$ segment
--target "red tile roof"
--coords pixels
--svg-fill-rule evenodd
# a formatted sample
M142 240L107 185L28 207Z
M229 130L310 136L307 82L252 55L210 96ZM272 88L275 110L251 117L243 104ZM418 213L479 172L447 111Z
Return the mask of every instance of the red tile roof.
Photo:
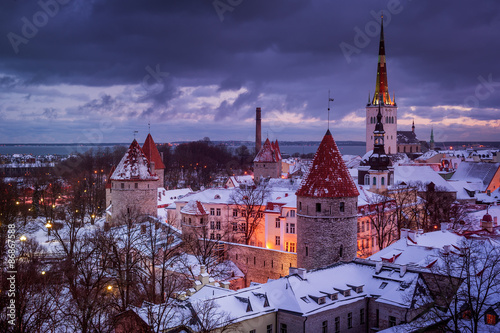
M105 187L106 189L110 189L112 188L111 179L112 176L116 168L116 166L112 166L112 167L108 176L106 180L106 184Z
M355 184L351 177L349 172L343 160L340 152L329 130L328 130L323 139L314 157L312 165L307 176L302 182L301 186L296 193L297 196L314 197L357 197L359 193Z
M269 139L266 139L266 140L260 151L258 153L254 160L254 162L266 162L268 163L273 162L277 162L281 160L281 155L279 150L279 146L277 141L277 139L275 143L271 143Z
M163 162L160 154L157 149L156 145L150 133L148 135L143 145L142 149L149 162L154 162L155 164L155 169L165 169L165 166Z
M151 173L151 169L149 167L149 162L141 148L135 138L127 151L116 168L111 177L111 180L157 180L159 179L156 175Z

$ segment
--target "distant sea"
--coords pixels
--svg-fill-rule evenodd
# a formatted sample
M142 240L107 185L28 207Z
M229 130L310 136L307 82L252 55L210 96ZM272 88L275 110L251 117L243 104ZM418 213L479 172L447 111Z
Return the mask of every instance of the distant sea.
M116 146L123 146L128 147L128 144L120 143L115 144L103 145L95 146L97 145L66 145L62 144L58 145L31 145L27 144L11 145L0 145L0 155L24 154L41 155L65 155L79 153L83 153L91 149L103 149L108 148L112 149ZM319 145L320 144L300 145L280 145L280 149L282 153L286 153L292 155L295 153L304 154L315 153ZM364 155L365 151L365 145L347 145L345 146L339 145L339 149L343 155Z

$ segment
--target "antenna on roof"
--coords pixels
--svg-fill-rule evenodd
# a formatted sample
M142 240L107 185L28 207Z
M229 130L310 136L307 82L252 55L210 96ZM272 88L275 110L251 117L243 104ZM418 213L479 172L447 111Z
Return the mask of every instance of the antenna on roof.
M330 89L328 92L328 129L329 131L330 115L330 102L333 102L334 100L334 99L330 97Z
M135 130L133 132L134 137L134 141L136 139L136 135L138 132L139 131Z

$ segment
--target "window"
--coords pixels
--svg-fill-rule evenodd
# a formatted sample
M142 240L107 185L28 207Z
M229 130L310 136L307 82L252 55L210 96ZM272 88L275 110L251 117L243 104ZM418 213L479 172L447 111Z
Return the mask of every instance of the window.
M376 309L376 316L375 323L375 327L379 327L379 309Z
M340 317L335 317L335 333L339 333L340 331Z
M232 213L233 217L237 217L238 216L238 212L237 209L233 209L233 215Z
M121 183L121 189L124 189L124 183Z
M138 183L134 183L134 188L137 189L138 189Z
M291 242L289 244L289 252L296 252L296 248L295 243Z
M302 211L302 204L303 203L299 202L299 211Z
M210 215L213 215L211 216L215 215L215 209L214 208L210 208Z
M384 186L385 184L385 177L381 177L381 185Z
M383 289L389 284L386 282L382 282L380 286L379 285L379 289Z
M344 212L345 210L345 204L344 202L340 202L340 204L339 208L340 212Z
M238 229L238 224L237 223L233 223L233 231L237 231Z
M308 256L308 248L306 245L305 250L306 254L304 255Z
M366 174L364 177L364 185L370 185L370 178L369 174Z
M392 316L389 316L389 327L397 326L396 325L396 317Z
M295 223L287 223L286 232L291 234L295 234Z
M241 215L242 217L246 217L246 211L244 210L242 210Z
M496 325L496 316L493 314L486 314L485 323L489 325Z
M221 234L217 234L216 236L217 240L221 240Z
M257 218L263 218L264 214L262 212L258 212L257 214Z
M192 221L191 222L191 218L188 219L189 223L190 225Z
M214 233L211 233L210 235L210 239L213 240L215 237Z
M321 212L321 203L316 203L316 212Z
M217 216L221 216L221 209L219 208L216 209L216 214Z
M376 179L374 176L373 179L372 184L375 185L376 185Z
M247 224L243 223L241 224L240 225L240 230L244 232L246 229L246 225Z
M256 331L257 330L253 329L248 332L250 333L256 333Z
M267 326L266 333L272 333L272 324L268 325Z
M210 221L210 229L215 229L215 222L214 221Z
M327 333L328 331L328 323L327 321L323 321L322 324L322 333Z
M339 251L339 256L342 257L343 257L343 246L341 243Z
M360 324L364 324L365 322L365 310L366 309L362 308L360 310Z
M280 218L276 218L275 221L275 226L276 228L280 228Z
M216 221L216 228L217 230L221 230L221 221Z
M347 322L348 328L352 328L353 327L352 324L352 312L349 312L347 316Z
M275 245L280 245L280 236L275 236Z
M282 323L280 325L280 333L287 333L287 325Z
M290 217L295 217L295 210L291 210L290 213Z

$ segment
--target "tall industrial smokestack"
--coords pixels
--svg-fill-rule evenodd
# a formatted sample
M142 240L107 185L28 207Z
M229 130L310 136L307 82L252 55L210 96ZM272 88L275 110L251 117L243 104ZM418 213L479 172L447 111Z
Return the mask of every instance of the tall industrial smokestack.
M261 137L261 109L262 108L258 107L256 109L256 127L255 150L255 154L257 154L261 149L262 140Z

